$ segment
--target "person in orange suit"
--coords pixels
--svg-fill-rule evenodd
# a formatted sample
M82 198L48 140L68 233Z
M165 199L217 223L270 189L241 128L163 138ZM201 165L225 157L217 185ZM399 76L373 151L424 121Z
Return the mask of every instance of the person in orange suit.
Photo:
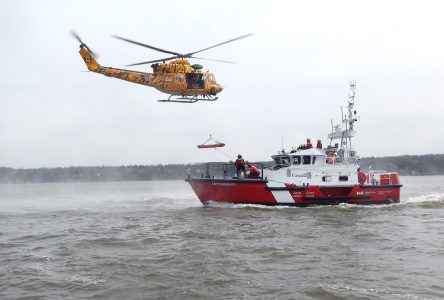
M237 160L235 162L237 173L237 178L240 179L240 175L241 171L243 172L244 176L244 178L247 178L246 170L245 166L245 162L241 154L239 154Z
M249 168L249 173L248 178L258 178L260 174L260 171L257 167L250 163L247 163L247 165Z

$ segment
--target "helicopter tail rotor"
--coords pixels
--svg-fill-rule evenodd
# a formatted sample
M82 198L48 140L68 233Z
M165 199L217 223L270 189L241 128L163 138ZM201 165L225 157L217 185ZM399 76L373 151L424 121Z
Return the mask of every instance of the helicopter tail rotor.
M73 29L70 31L70 35L77 40L80 44L80 48L86 48L93 58L98 59L99 55L86 45L81 39L80 35Z
M97 61L98 55L93 51L83 42L78 34L78 33L71 29L70 33L80 44L80 50L79 52L83 59L89 71L93 71L97 70L100 66L100 65Z

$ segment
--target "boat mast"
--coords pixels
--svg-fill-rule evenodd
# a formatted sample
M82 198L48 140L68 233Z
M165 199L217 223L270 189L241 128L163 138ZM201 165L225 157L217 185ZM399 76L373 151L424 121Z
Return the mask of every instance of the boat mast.
M349 145L349 149L351 150L352 149L351 138L355 133L354 128L354 124L357 120L356 115L356 111L354 111L354 104L356 89L356 81L354 81L356 80L350 81L350 88L351 94L349 94L348 111L347 120L348 124L348 128L352 133L353 131L353 135L350 135L348 139Z
M331 145L333 140L340 140L340 144L338 145L336 150L340 159L344 163L355 163L359 157L356 156L356 152L352 148L352 143L351 141L355 134L354 124L357 120L357 114L354 109L356 89L356 81L352 80L354 81L350 81L350 90L349 99L347 105L345 117L341 106L341 124L332 127L332 132L328 136Z

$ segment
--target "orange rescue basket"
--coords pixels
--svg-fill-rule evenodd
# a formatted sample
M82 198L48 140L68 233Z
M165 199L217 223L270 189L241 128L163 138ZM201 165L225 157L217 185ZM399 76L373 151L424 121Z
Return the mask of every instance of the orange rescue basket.
M210 134L210 138L203 143L199 145L197 145L197 148L200 149L214 148L223 147L225 146L225 144L218 141L212 138Z

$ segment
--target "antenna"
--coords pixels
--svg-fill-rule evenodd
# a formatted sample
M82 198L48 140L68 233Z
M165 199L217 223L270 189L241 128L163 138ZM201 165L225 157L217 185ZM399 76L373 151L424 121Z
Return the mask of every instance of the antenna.
M352 130L352 132L354 128L353 124L357 121L356 115L356 111L354 109L354 104L356 89L356 80L352 80L348 83L350 83L350 88L351 94L349 94L349 98L350 100L348 104L348 120L350 130Z
M350 102L354 103L355 94L356 90L356 80L351 80L350 82L349 80L350 86L350 88L351 94L349 94L349 98L352 100Z

